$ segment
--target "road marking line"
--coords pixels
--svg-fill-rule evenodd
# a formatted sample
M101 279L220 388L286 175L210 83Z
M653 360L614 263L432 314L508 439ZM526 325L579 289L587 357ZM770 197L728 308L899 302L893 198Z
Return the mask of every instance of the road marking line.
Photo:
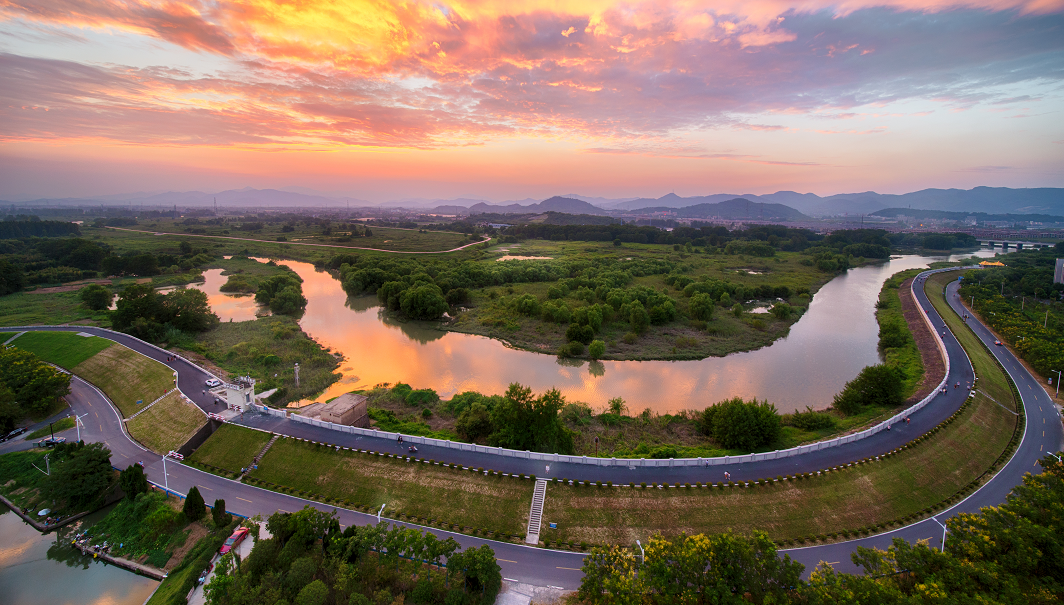
M515 561L500 559L497 558L497 561L512 563L518 563Z
M210 491L214 491L212 489L201 485L198 485L198 487L202 489L206 489Z
M559 569L576 571L583 571L580 569L564 567L559 567L561 566L555 568Z
M237 499L250 503L252 501L243 498L237 497Z

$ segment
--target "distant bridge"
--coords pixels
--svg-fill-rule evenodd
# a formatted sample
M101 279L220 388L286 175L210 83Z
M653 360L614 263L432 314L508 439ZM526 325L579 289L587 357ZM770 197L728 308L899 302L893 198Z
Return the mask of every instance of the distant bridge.
M1040 249L1054 246L1054 244L1042 242L1007 240L981 238L977 240L980 245L992 249L1000 247L1003 251L1012 248L1016 250L1031 249Z

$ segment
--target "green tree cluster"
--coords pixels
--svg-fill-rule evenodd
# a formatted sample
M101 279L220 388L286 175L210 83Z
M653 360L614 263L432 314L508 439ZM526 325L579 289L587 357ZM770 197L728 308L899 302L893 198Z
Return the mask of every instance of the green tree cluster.
M16 424L27 416L38 416L51 410L57 399L70 392L70 376L43 362L34 354L12 346L0 345L0 432L6 433L13 429Z
M107 309L110 305L113 299L113 295L109 288L98 284L90 284L78 290L78 298L90 309L96 311L101 311Z
M1005 257L1006 267L970 271L965 274L960 291L961 296L968 302L974 298L976 311L982 321L994 329L1013 350L1043 376L1057 378L1056 371L1064 369L1064 284L1052 282L1056 258L1064 257L1064 241L1055 248L1041 251L1011 254Z
M750 451L775 442L780 436L780 417L774 405L754 399L746 403L742 398L738 397L714 404L703 411L698 423L702 433L709 436L725 448Z
M156 342L168 337L169 328L185 332L203 332L215 326L219 321L217 315L211 310L205 292L192 288L178 289L168 294L159 295L150 284L134 284L126 287L120 292L115 311L111 312L112 325L117 329L131 334L149 342Z
M266 305L275 313L290 315L297 315L303 312L308 302L302 292L301 278L293 272L286 272L281 274L272 276L262 281L259 286L255 296L256 302Z
M241 561L229 556L223 557L212 580L205 589L208 605L227 605L295 603L300 605L394 603L465 605L493 603L501 586L501 572L492 550L488 545L459 552L459 544L453 539L440 540L433 534L385 523L367 526L351 526L342 531L334 516L308 507L294 513L274 513L266 523L272 537L258 541L247 558Z
M456 429L460 436L470 441L485 441L494 446L541 452L571 454L574 448L572 434L564 425L559 412L566 406L565 398L554 388L536 397L529 388L512 382L504 396L485 396L475 392L465 392L454 396L447 404L448 411L457 416Z
M58 502L64 502L70 508L76 510L85 508L102 499L103 495L114 483L114 473L110 463L110 451L103 443L94 443L87 445L82 442L58 444L52 451L52 471L45 482L44 490L47 495Z
M871 405L889 407L898 406L904 402L904 386L902 372L894 367L883 364L879 364L863 368L856 378L846 383L843 390L834 397L833 408L844 414L850 415L859 412L863 407Z

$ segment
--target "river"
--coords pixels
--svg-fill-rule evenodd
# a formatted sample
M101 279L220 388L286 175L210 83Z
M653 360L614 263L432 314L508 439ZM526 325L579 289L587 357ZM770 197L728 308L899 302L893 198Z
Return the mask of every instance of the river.
M815 294L808 310L785 337L762 349L693 361L608 361L596 362L561 360L554 356L509 348L499 341L480 336L441 331L432 322L400 322L382 312L375 297L348 297L337 279L306 262L282 261L300 275L308 305L300 324L309 337L344 356L341 368L342 378L316 400L320 402L356 388L367 388L382 382L407 382L415 388L433 388L444 398L469 389L492 395L504 392L511 382L518 382L538 392L557 387L570 400L583 401L601 410L610 398L622 396L633 413L647 408L660 413L702 408L732 396L769 400L782 412L827 407L841 387L865 366L880 363L874 306L883 283L891 275L903 270L927 266L929 262L970 257L970 253L951 257L900 256L883 263L852 269L828 282ZM241 321L255 318L256 307L250 297L233 297L217 291L225 279L217 269L205 272L206 282L200 286L223 321ZM993 256L993 251L983 250L978 256Z
M39 605L45 603L52 605L141 605L153 592L158 582L103 563L82 555L61 537L68 533L63 531L43 535L0 504L0 601L5 605ZM85 517L86 523L91 524L104 516L109 508Z

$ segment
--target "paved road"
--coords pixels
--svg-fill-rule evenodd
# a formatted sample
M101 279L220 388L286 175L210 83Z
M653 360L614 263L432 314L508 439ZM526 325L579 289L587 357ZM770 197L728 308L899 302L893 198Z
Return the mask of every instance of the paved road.
M112 450L112 463L120 468L144 460L151 480L181 494L197 484L206 498L224 497L232 512L248 516L256 514L268 515L278 510L294 511L308 504L330 511L334 508L225 479L171 461L166 463L167 475L163 476L163 462L126 437L118 413L96 388L75 377L69 399L78 414L89 413L82 434L87 441L105 441ZM717 481L728 468L737 480L825 468L894 449L952 414L964 401L966 390L953 388L912 417L912 423L855 443L782 460L766 461L737 467L612 469L572 464L551 464L552 475L596 480L631 481ZM980 338L989 343L1020 389L1027 415L1026 433L1014 457L998 475L964 501L936 517L943 520L958 512L974 512L981 506L999 504L1045 452L1059 450L1062 434L1059 412L1033 376L1003 347L993 347L994 336L974 319L969 321ZM579 585L582 555L489 541L432 529L440 537L452 536L465 547L491 543L507 578L532 584L574 589ZM909 540L928 539L937 544L941 537L941 527L929 519L901 529L860 540L784 551L807 566L807 574L819 561L828 561L841 570L855 571L848 555L859 545L886 548L895 536ZM426 448L422 456L510 472L543 474L537 462L533 469L526 460L438 448ZM351 436L289 421L281 425L289 435L313 437L319 433L300 434L298 430L322 431L330 438L316 438L337 444L346 436L363 449L402 452L391 440ZM179 372L179 387L203 408L214 411L213 398L200 396L202 382L209 374L183 359L168 364ZM954 338L946 336L946 349L951 361L950 383L971 381L972 370L966 355ZM164 362L167 354L131 337L84 327L60 328L97 333ZM345 510L337 510L342 525L373 523L374 516ZM918 301L938 327L944 325L922 291L918 290ZM951 307L961 309L954 283L947 294Z
M1064 437L1059 410L1039 383L1007 348L994 345L996 337L981 323L972 316L967 322L977 336L986 343L1014 381L1020 393L1026 415L1026 425L1021 443L1013 457L997 475L966 499L934 517L943 522L959 513L975 513L982 507L1003 503L1010 490L1021 483L1024 475L1029 472L1041 472L1037 461L1049 452L1060 452ZM858 546L888 548L894 537L901 537L911 542L927 538L932 545L941 545L943 527L932 519L928 519L903 528L863 539L827 545L783 551L807 566L806 573L822 560L831 563L838 571L860 571L850 560L850 554ZM959 282L955 281L947 287L946 300L956 313L962 314L966 311L957 294ZM921 289L921 306L927 301Z

